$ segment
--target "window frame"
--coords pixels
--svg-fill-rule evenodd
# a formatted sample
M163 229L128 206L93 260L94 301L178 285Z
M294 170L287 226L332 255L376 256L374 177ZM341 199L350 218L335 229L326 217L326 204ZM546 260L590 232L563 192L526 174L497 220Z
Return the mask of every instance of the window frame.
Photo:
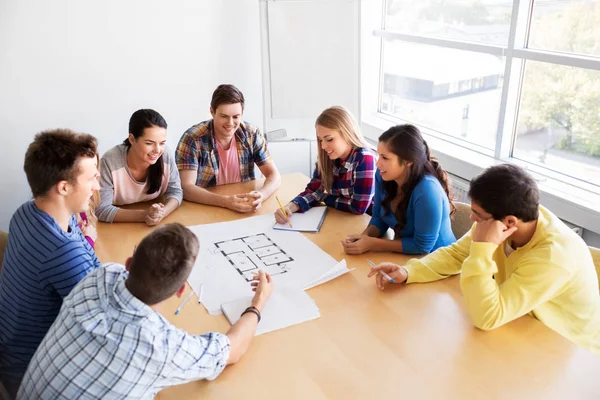
M442 132L433 132L434 136L446 140L477 152L492 156L495 162L512 162L522 165L539 174L570 184L575 183L596 194L600 194L600 187L588 183L568 174L513 156L517 135L518 114L525 70L525 64L529 61L541 62L591 70L600 71L600 57L528 48L528 40L532 25L535 0L514 0L511 15L508 41L506 45L491 43L470 41L427 35L401 33L391 29L386 29L386 18L387 0L381 0L381 28L372 31L373 36L380 40L379 77L379 89L377 95L377 113L383 115L381 107L383 95L384 76L383 65L385 54L385 41L389 39L488 54L505 57L505 65L496 133L496 140L494 148L491 152L475 144ZM385 119L401 119L385 114Z

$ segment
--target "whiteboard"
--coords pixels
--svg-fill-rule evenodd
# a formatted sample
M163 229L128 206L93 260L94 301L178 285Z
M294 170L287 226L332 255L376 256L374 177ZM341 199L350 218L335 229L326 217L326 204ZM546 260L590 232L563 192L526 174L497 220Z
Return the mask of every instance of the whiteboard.
M281 1L267 2L271 104L271 118L315 118L326 108L333 105L342 105L348 108L356 115L358 110L359 78L359 25L358 21L359 5L357 1L348 0L336 1L309 1L301 2Z

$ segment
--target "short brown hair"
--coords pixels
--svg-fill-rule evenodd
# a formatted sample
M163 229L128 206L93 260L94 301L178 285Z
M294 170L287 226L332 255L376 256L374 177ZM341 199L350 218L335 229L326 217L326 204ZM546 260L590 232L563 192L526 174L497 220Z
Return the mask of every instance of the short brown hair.
M233 104L240 103L243 111L245 103L244 97L241 91L234 86L230 84L220 84L213 93L210 105L213 111L216 111L219 105L226 104Z
M511 164L502 164L489 167L470 181L470 186L468 194L471 199L479 205L496 220L502 220L507 216L512 215L526 223L538 219L538 210L540 199L537 183L531 175L521 167Z
M154 305L172 296L186 281L193 267L199 251L199 240L189 229L178 223L171 223L159 227L143 239L135 251L129 267L129 275L126 282L128 290L136 297L147 305Z
M97 141L94 136L83 133L76 133L68 129L46 130L37 134L27 150L24 163L24 169L33 197L45 196L51 187L62 181L75 182L79 171L77 163L81 157L97 157Z

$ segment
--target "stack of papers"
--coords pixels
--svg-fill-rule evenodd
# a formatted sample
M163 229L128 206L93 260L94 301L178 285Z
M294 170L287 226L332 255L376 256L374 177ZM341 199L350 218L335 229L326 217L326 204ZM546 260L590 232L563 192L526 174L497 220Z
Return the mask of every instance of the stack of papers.
M256 336L269 332L284 328L312 320L320 317L320 313L318 308L310 296L302 289L290 287L276 287L274 291L261 314L261 321L257 328ZM247 296L221 305L221 309L227 318L231 325L235 324L239 319L243 311L251 305L252 296ZM350 271L346 265L346 261L342 260L326 273L313 281L304 289L307 290L336 278Z
M293 213L290 219L291 228L289 224L283 224L275 223L272 229L281 230L311 232L318 232L320 229L325 217L327 210L326 205L321 207L314 207L303 213Z
M320 317L320 313L318 308L310 296L302 290L288 287L275 289L261 314L261 322L258 324L255 336L315 319ZM252 297L245 297L222 305L221 307L224 314L232 325L236 323L240 318L243 311L251 305Z
M308 284L303 290L308 290L322 284L334 279L349 272L353 270L348 270L345 259L344 259L338 263L331 269L313 281Z

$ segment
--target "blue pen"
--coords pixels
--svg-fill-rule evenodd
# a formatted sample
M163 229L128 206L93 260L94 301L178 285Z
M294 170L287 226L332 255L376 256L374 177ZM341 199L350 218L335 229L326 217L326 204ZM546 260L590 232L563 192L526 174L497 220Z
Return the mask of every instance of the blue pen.
M377 272L381 274L381 275L392 283L396 283L397 282L386 273L382 270L380 270ZM369 260L368 261L368 262L371 267L375 267L376 265L375 263Z
M190 299L194 293L193 290L188 294L188 295L177 309L176 308L175 315L176 315L179 313L184 306Z

